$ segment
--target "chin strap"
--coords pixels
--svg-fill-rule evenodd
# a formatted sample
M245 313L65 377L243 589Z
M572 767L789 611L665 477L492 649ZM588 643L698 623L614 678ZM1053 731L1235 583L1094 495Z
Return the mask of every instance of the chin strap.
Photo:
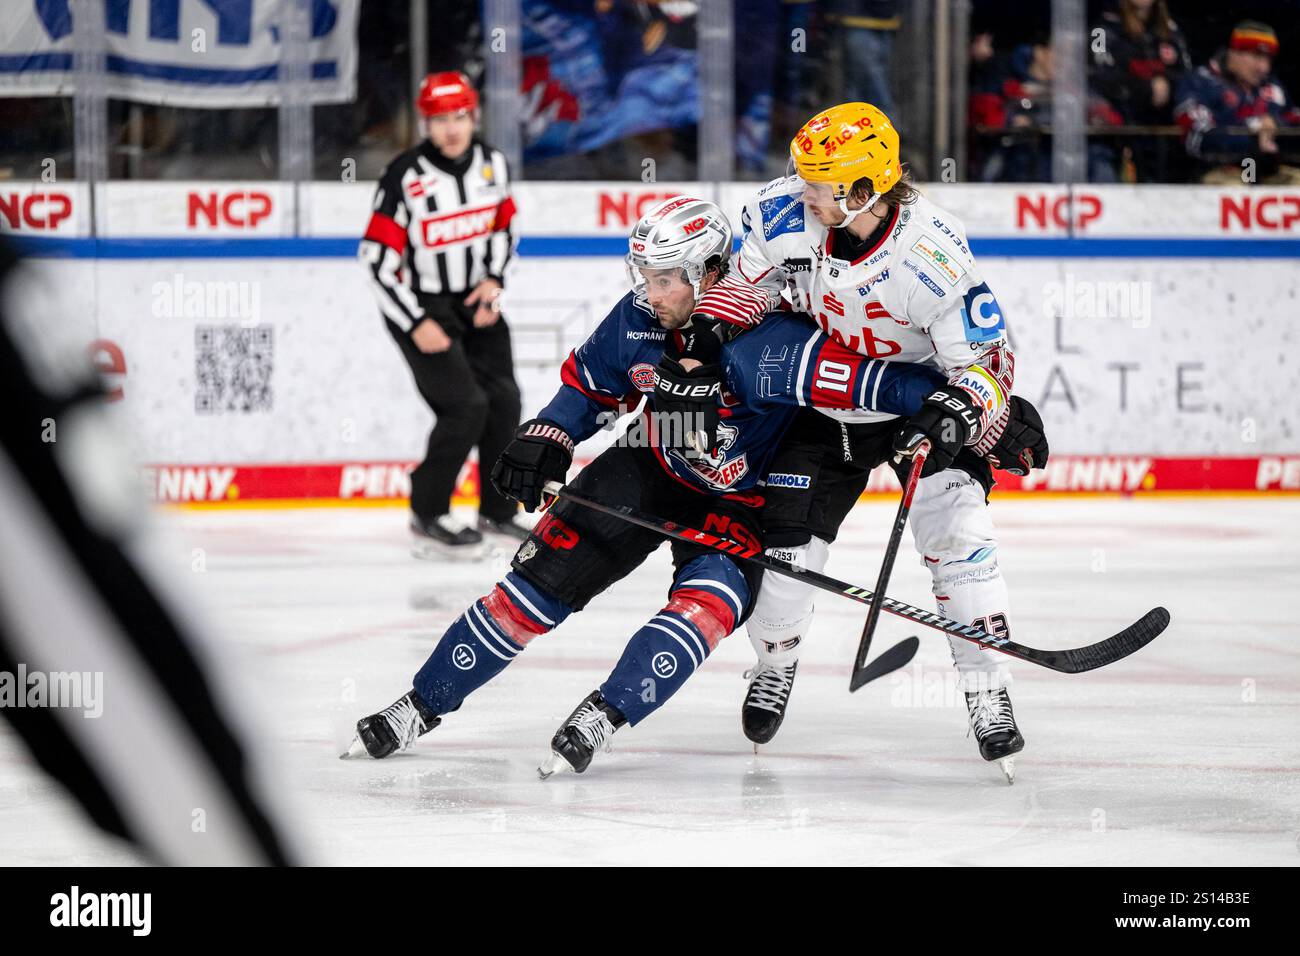
M844 214L845 219L835 227L838 228L846 228L854 219L870 210L881 197L882 194L876 192L861 209L852 210L847 207L847 196L839 200L836 207Z

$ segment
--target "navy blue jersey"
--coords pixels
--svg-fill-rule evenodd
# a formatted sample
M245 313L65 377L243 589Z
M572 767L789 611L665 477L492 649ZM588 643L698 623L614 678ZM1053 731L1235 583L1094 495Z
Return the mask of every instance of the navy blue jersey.
M633 425L665 469L697 490L722 494L743 493L764 479L769 461L800 406L834 410L865 408L902 416L914 414L926 396L947 382L937 370L915 364L877 360L835 343L802 315L775 312L754 328L724 345L722 352L725 391L717 447L709 456L690 458L676 451L665 452L654 439L657 426L653 412L654 371L669 338L645 300L629 291L584 343L572 352L562 367L562 387L538 416L561 426L578 443L646 402L641 419Z

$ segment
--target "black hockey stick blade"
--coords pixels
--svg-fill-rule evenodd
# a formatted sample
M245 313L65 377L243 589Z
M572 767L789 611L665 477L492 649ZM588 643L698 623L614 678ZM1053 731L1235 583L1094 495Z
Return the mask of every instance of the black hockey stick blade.
M1114 635L1099 642L1083 647L1056 651L1044 650L1035 650L1033 659L1047 667L1065 673L1081 673L1099 668L1129 656L1153 641L1168 627L1171 619L1168 610L1163 607L1155 607L1140 619Z
M855 655L850 688L850 693L862 684L856 682L859 674L866 665L866 660L886 595L886 591L915 493L930 450L929 440L923 440L916 449L902 493L883 559Z
M910 636L904 640L894 645L861 668L855 668L851 677L850 690L852 693L868 683L905 666L913 659L919 647L920 640L914 636Z

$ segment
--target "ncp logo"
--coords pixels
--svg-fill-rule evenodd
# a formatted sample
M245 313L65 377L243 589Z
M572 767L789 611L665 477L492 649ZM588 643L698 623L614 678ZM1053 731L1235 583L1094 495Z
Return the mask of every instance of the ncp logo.
M196 229L203 225L213 228L224 226L239 228L253 228L270 216L273 209L272 198L268 192L236 190L228 192L210 191L205 195L191 190L187 198L187 228Z
M0 195L0 216L7 224L10 231L31 230L53 230L72 215L73 203L71 195L61 192L32 192L25 195L17 191Z
M473 668L476 663L476 655L472 647L464 643L460 643L454 648L452 654L452 661L455 667L463 671L467 671Z
M1046 229L1051 226L1067 229L1072 227L1083 232L1089 224L1100 217L1103 211L1103 204L1099 195L1084 193L1062 194L1053 199L1043 192L1036 195L1022 194L1016 196L1016 228L1023 230L1034 224L1040 229Z
M1257 230L1291 232L1300 222L1300 196L1276 194L1254 194L1240 197L1225 195L1220 197L1220 229L1227 232Z
M653 191L645 192L618 191L616 192L602 192L598 194L597 221L598 226L614 225L627 228L640 219L654 205L681 194L674 192Z
M673 654L665 651L661 651L654 656L651 663L651 669L658 677L665 678L672 676L677 671L677 660Z

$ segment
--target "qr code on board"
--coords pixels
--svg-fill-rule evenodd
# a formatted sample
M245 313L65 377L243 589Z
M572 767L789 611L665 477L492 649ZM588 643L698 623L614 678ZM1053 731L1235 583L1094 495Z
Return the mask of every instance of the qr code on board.
M196 383L195 408L198 414L269 411L272 407L271 377L273 368L274 346L273 328L269 325L248 326L234 325L200 326L196 329L195 369Z

